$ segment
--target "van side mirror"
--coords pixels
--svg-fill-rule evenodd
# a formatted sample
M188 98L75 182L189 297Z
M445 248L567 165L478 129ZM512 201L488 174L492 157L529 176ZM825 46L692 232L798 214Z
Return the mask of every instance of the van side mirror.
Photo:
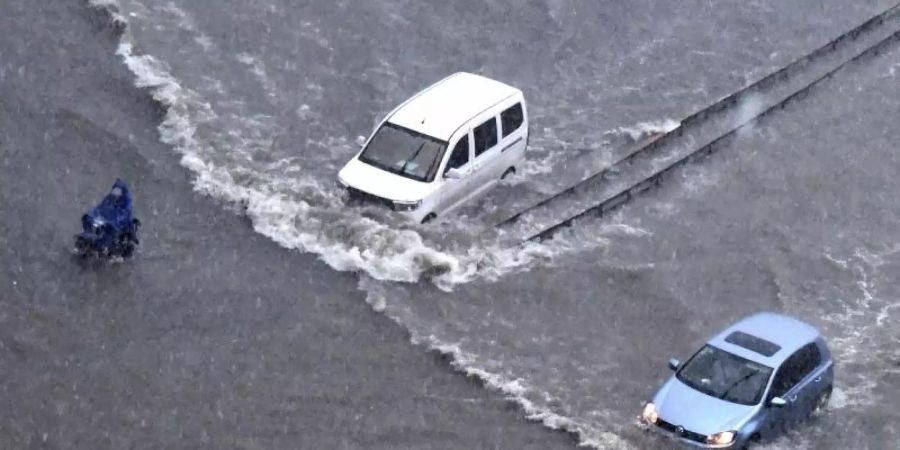
M451 168L445 173L444 177L448 179L458 180L463 178L465 174L459 169L457 168Z
M785 399L776 396L771 399L769 403L772 407L780 408L785 406L787 403Z
M668 367L673 371L676 371L679 367L681 362L677 359L673 358L671 359L670 359L668 363Z

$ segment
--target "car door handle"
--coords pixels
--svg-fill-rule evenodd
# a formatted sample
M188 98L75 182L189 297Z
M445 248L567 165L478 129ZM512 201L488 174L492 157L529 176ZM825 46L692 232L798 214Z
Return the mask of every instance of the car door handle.
M820 383L822 381L822 377L821 376L818 376L812 380L816 383Z

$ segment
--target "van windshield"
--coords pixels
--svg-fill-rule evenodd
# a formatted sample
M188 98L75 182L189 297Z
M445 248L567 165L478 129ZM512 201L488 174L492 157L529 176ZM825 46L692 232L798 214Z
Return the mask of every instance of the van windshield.
M374 135L367 146L359 156L359 160L389 172L420 181L427 182L433 181L442 157L448 143L436 139L390 123L385 123Z
M709 345L707 345L691 358L676 375L679 380L691 387L708 395L731 402L746 405L753 405L758 404L767 385L772 372L771 368L751 361Z

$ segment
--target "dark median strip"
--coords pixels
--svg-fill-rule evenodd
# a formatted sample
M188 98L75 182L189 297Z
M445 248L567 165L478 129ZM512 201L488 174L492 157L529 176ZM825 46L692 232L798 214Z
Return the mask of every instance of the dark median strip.
M678 127L630 153L610 166L539 202L496 224L497 227L503 227L513 224L524 215L536 209L544 207L561 198L575 193L578 189L595 181L601 180L619 171L621 166L630 163L638 157L648 157L670 144L672 140L679 138L687 131L691 132L693 128L697 128L712 115L735 108L744 100L753 95L759 95L764 91L784 82L808 66L812 61L823 57L850 45L864 33L876 30L891 16L900 13L900 3L875 16L858 26L823 45L807 55L797 58L789 64L759 80L725 97L713 104L685 118ZM822 79L818 78L814 83Z
M708 156L736 137L738 131L749 125L755 124L765 117L776 111L785 108L791 101L804 99L811 89L851 64L879 54L883 50L900 40L900 29L893 34L850 59L798 91L706 145L701 147L684 157L674 162L653 175L586 209L524 240L528 241L543 240L550 237L561 229L570 226L572 222L591 214L602 216L629 201L639 194L659 185L664 178L672 173L681 166L699 160Z

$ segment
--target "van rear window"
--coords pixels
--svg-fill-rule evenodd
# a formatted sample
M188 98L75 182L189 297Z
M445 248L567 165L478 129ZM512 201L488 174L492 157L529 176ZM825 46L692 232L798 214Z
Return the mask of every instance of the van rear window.
M524 121L524 116L522 106L519 102L513 106L505 110L501 114L502 135L505 137L517 130L521 127Z

